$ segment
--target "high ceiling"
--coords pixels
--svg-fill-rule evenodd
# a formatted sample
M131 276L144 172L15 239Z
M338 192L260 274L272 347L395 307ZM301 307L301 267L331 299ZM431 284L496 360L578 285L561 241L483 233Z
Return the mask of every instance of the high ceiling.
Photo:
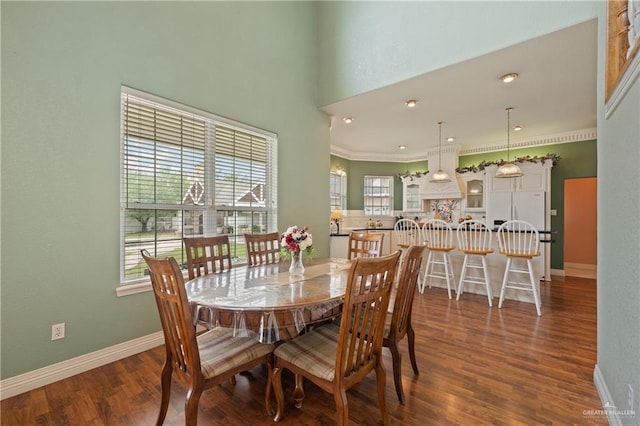
M506 107L514 107L511 113L511 127L521 125L523 129L510 135L512 145L520 141L533 141L596 128L597 24L595 20L580 24L485 55L326 106L322 109L331 116L331 152L358 160L391 159L395 161L412 161L424 159L426 151L438 145L438 121L443 121L441 144L456 143L462 150L505 145L507 137L507 118ZM510 84L503 84L498 77L514 72L520 76ZM410 99L419 100L415 108L407 108L404 102ZM342 117L354 117L351 125L344 122ZM447 136L455 136L455 142L446 142ZM400 150L398 145L405 145L406 149Z

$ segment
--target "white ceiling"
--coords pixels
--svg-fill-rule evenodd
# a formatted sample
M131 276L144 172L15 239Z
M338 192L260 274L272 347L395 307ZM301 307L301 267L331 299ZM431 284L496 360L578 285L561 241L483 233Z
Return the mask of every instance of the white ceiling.
M331 116L331 152L355 160L391 159L395 161L413 161L425 159L427 150L438 146L438 121L444 121L442 129L442 145L447 145L447 136L453 136L462 150L495 147L507 144L507 120L506 107L515 107L511 113L511 126L522 125L524 130L510 133L512 147L520 141L546 140L574 132L595 131L596 124L597 25L595 20L580 24L479 57L425 74L321 108ZM519 77L509 85L498 80L500 76L511 72L519 73ZM418 99L418 105L410 109L403 104L407 99ZM354 117L351 125L343 122L342 117ZM407 146L404 151L397 147L402 144Z

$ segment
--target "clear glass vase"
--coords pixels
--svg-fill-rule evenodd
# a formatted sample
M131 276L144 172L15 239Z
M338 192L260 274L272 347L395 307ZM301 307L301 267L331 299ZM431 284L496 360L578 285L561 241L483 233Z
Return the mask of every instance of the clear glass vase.
M291 262L289 270L290 275L296 277L304 275L304 271L305 269L302 260L302 254L299 250L298 252L291 253Z

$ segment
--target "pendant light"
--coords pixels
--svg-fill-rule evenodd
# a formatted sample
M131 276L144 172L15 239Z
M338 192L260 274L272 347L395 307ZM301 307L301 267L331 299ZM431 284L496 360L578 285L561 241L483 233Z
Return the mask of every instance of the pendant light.
M451 179L449 175L441 169L441 129L443 122L438 122L439 128L439 146L438 155L439 153L438 160L438 171L432 175L430 182L435 183L444 183L451 182Z
M505 109L507 112L507 162L498 168L495 177L498 178L513 178L522 176L523 174L519 166L514 163L510 161L510 113L513 107L509 107Z

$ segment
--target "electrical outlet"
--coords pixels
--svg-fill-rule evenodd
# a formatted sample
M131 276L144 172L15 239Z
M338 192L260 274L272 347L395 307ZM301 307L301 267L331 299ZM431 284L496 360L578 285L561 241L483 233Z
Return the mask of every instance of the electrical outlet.
M52 329L51 340L56 340L61 339L65 337L65 323L58 323L60 324L56 324L52 325Z
M633 412L634 410L634 392L633 388L630 383L628 385L627 400L627 404L629 411Z

